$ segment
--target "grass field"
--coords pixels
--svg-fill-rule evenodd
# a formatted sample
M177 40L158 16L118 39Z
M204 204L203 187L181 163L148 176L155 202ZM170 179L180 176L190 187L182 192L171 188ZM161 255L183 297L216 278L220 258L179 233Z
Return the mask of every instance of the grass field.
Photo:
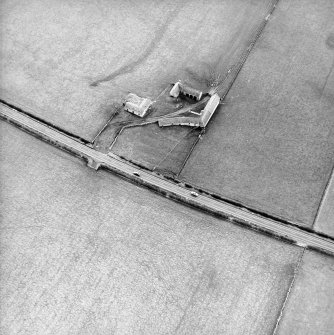
M0 258L1 334L8 334L100 334L216 334L222 331L226 334L268 334L273 330L301 253L300 248L242 228L173 202L103 171L96 172L84 166L82 162L1 121L0 167L1 171L1 203Z

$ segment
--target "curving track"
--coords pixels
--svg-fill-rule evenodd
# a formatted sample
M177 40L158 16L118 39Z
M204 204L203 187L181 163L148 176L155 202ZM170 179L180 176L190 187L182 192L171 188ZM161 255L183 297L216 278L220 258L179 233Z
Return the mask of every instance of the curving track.
M170 181L159 175L139 169L128 162L113 154L104 154L65 134L28 116L23 114L18 111L3 104L0 105L0 117L8 121L61 148L87 160L89 166L97 170L99 167L103 167L127 178L137 183L150 188L168 197L227 219L238 224L243 224L251 227L290 241L301 247L314 249L334 255L334 240L320 235L315 232L306 231L294 226L265 218L243 209L234 206L206 195L195 193L185 187L185 185Z

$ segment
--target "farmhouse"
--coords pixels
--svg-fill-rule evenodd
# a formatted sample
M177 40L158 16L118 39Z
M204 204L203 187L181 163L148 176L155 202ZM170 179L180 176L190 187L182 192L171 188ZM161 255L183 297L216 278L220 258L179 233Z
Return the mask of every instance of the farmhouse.
M124 105L124 109L127 111L140 117L144 117L147 113L148 109L149 110L153 103L154 102L147 98L142 98L133 93L129 93L125 99Z

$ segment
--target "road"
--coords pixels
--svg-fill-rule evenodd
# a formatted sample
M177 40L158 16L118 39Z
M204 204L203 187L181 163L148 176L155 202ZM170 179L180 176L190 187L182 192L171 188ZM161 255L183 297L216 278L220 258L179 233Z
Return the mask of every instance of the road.
M207 195L201 194L194 189L190 189L181 184L168 180L161 176L141 169L113 154L104 154L55 129L20 112L1 103L0 108L0 117L9 122L60 148L87 160L89 166L96 170L101 167L114 172L134 182L154 190L159 193L167 197L224 218L229 220L237 224L242 224L250 227L290 241L301 247L315 249L330 254L334 255L334 240L318 234L316 232L303 230L295 226L272 220L253 213L247 210L232 205L223 201L215 199Z

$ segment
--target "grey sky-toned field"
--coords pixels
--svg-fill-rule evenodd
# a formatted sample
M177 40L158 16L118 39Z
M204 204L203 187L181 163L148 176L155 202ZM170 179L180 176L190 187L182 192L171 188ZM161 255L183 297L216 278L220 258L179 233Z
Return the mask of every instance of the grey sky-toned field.
M168 335L241 335L332 335L334 327L334 259L331 253L294 240L288 233L277 234L248 222L240 213L308 236L334 244L334 2L330 0L157 0L74 0L3 0L0 6L0 335ZM190 97L170 97L169 90L178 80L203 93L204 101L216 90L223 100L205 129L186 126L159 127L156 118L187 108L200 109ZM89 162L64 151L54 135L55 131L85 149L110 159L112 155L137 172L126 179L106 169L96 169L100 162ZM124 110L123 103L128 92L153 100L152 108L143 119ZM153 187L154 192L136 183L145 173L188 194L198 204L183 200L174 201L168 188ZM6 108L47 129L42 137L21 121L11 119L2 112ZM201 197L227 205L235 210L236 217L215 211L212 216Z

